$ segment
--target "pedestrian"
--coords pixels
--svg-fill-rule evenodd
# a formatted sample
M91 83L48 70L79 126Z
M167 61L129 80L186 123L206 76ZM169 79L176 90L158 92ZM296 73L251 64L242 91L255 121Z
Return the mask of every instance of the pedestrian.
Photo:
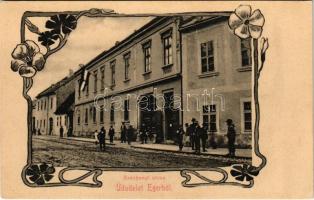
M184 132L182 127L180 124L180 126L176 132L177 134L177 138L179 147L179 151L182 151L183 145L183 140Z
M227 155L231 157L234 157L235 155L235 144L234 146L236 135L235 127L232 120L233 119L227 119L226 123L227 123L228 130L227 133L228 143L228 147L229 153Z
M140 135L141 141L142 144L147 143L147 130L145 126L142 126Z
M190 139L190 127L188 123L185 123L185 141L184 139L185 143L186 146L191 146Z
M112 145L114 137L115 133L115 131L112 125L111 125L108 133L110 138L110 142Z
M194 141L195 145L195 152L196 154L200 154L200 143L201 135L203 131L202 126L201 128L197 121L196 120L195 124L195 128L196 126L195 131Z
M105 139L106 129L105 131L104 127L102 127L98 135L98 139L100 146L100 151L105 151Z
M121 129L121 138L120 136L121 143L126 143L126 129L125 122L122 122Z
M60 128L60 136L62 139L64 131L63 126L62 125Z
M133 139L134 130L132 125L131 124L127 130L127 136L128 144L131 145L132 137Z
M94 133L95 145L98 145L98 141L99 143L98 138L98 134L99 134L97 130L96 129Z
M208 151L206 149L207 140L208 140L207 128L206 124L203 124L202 128L201 126L201 133L200 135L202 143L202 148L203 152L204 152Z
M192 149L193 150L195 150L195 142L196 126L196 119L194 118L192 118L191 122L192 120L192 122L190 126L190 131L189 129L190 134L189 132L190 137L190 141Z

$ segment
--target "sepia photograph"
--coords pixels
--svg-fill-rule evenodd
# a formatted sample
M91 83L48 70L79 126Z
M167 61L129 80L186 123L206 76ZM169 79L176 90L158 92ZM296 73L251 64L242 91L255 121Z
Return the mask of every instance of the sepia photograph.
M116 17L94 18L82 17L78 23L72 14L61 14L48 17L32 17L28 19L29 23L41 24L44 31L37 36L25 30L30 39L25 41L28 48L49 52L72 31L66 45L59 54L47 61L40 77L36 76L30 94L32 98L32 156L33 162L48 162L58 166L82 166L90 168L164 168L169 169L222 167L238 163L252 163L252 43L246 26L240 27L243 38L238 37L229 26L230 11L211 13L175 14L167 16ZM264 24L264 18L260 12L254 12L251 24ZM235 23L241 23L241 18L236 15ZM245 10L239 10L239 15L245 15ZM40 66L40 56L37 61L32 60ZM260 34L261 30L255 30L254 34ZM16 54L21 53L17 47Z

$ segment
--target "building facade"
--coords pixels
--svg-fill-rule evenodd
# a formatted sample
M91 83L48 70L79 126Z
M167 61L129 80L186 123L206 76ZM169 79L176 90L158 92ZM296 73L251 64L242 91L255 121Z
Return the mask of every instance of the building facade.
M144 127L148 127L155 137L157 142L173 141L176 137L175 132L179 126L190 122L193 117L201 124L208 125L210 133L218 144L226 144L227 140L226 135L227 129L225 121L232 118L238 134L236 144L246 146L251 146L252 126L252 105L251 101L252 93L251 74L252 67L251 48L249 40L241 40L232 33L228 26L228 14L223 14L209 16L165 17L157 17L136 31L120 42L116 42L114 46L96 57L80 69L75 75L75 104L73 122L75 136L92 137L94 131L104 127L107 131L111 125L116 129L116 138L120 138L120 128L123 122L134 127L137 132Z
M34 100L33 113L32 111L33 119L33 133L37 135L39 134L44 135L55 135L60 136L60 129L62 125L64 132L64 136L71 135L73 128L73 119L74 97L74 77L72 71L68 76L64 78L60 81L52 85L48 88L43 91L36 96L36 100Z
M216 141L221 144L226 144L227 140L226 134L227 132L226 119L232 119L235 125L237 134L237 139L236 144L246 146L251 146L252 126L252 83L252 61L250 39L242 40L233 34L228 26L228 16L209 16L211 17L194 18L190 18L181 26L180 30L182 34L182 49L183 69L182 73L183 85L183 94L184 122L190 122L193 117L201 124L207 124L212 135L215 135Z
M120 129L122 122L132 125L137 131L143 127L149 127L157 139L161 141L170 140L174 138L174 130L179 126L182 116L179 110L167 109L172 105L173 95L181 96L181 63L179 23L179 18L171 17L157 17L136 31L121 42L117 42L115 46L101 54L87 64L81 72L88 71L88 76L85 87L81 90L83 76L77 76L75 89L76 95L75 101L74 126L74 134L79 136L90 135L95 131L104 126L107 130L112 125L116 131L116 137L120 138ZM166 97L168 108L162 107L164 97ZM94 101L97 98L97 105L95 108Z

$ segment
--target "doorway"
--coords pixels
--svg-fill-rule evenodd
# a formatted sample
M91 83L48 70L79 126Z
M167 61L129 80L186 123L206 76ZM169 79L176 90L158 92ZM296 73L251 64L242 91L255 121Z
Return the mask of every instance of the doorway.
M49 130L48 134L51 135L53 134L53 118L50 117L49 120Z

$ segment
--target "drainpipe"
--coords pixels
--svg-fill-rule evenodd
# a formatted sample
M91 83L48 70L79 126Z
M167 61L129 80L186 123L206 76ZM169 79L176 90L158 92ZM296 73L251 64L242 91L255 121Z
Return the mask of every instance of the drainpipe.
M184 119L183 116L184 115L183 108L183 81L182 72L183 68L182 61L182 34L179 28L180 28L180 26L182 18L180 17L179 19L179 23L177 29L178 27L179 37L179 45L180 51L179 49L180 55L180 74L181 90L181 123L182 127L184 125L183 120Z

